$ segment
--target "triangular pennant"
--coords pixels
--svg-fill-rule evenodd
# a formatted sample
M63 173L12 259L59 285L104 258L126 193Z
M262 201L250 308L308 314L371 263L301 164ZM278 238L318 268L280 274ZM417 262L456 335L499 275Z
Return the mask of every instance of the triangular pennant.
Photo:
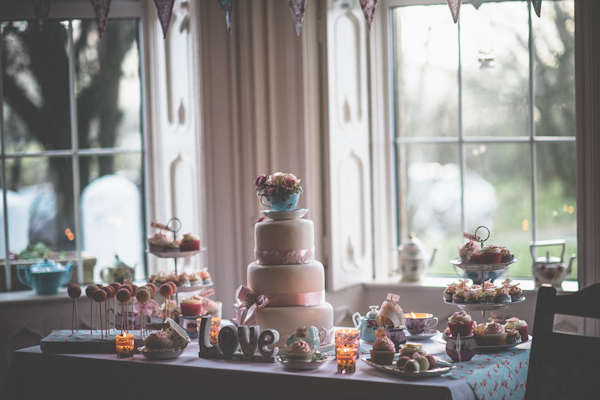
M169 27L171 21L174 3L175 0L154 0L155 5L157 10L158 17L163 31L164 38L166 38Z
M478 9L485 0L472 0L470 1L473 6L477 9Z
M232 14L233 0L217 0L221 8L225 14L226 18L227 29L230 34L231 32L231 18Z
M91 0L95 15L95 19L98 27L100 38L103 36L108 18L110 10L111 0Z
M34 7L35 17L38 22L39 31L43 31L43 26L48 17L50 10L51 0L32 0L33 6Z
M371 31L371 28L373 21L375 11L378 0L360 0L360 4L368 26L369 31Z
M538 17L540 17L541 11L541 6L542 0L532 0L533 5L535 12Z
M454 23L457 23L458 21L461 3L462 3L462 0L447 0L452 16Z
M294 20L297 35L299 36L301 29L305 11L306 0L288 0L288 4Z

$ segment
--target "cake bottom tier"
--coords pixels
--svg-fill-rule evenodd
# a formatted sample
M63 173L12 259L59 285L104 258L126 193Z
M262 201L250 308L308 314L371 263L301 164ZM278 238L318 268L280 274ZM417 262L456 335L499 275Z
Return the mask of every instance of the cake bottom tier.
M301 327L314 326L320 331L324 328L327 332L326 340L323 344L329 343L332 337L333 323L333 308L330 303L325 302L317 306L297 307L267 307L257 310L256 315L256 320L261 330L270 329L274 329L278 331L280 335L280 340L278 343L278 347L282 348L288 338L295 333L297 328Z

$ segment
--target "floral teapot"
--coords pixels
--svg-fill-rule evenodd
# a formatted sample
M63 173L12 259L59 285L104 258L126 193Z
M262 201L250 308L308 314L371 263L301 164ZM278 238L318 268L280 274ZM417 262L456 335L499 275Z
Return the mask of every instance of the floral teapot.
M555 240L553 241L546 241L530 242L530 248L531 254L534 261L532 269L536 287L540 286L543 284L550 284L557 289L561 289L562 281L572 272L572 264L577 255L572 254L567 267L563 261L563 257L565 252L565 240ZM536 258L536 247L541 247L544 246L561 246L562 249L560 258L550 256L550 251L546 252L546 256Z
M353 321L356 329L360 330L361 333L360 338L364 341L370 343L376 341L376 336L375 331L381 328L377 325L376 318L378 314L378 306L370 306L370 310L363 318L358 311L352 317Z
M113 282L117 282L123 284L125 280L133 280L135 273L135 267L131 267L119 259L118 255L115 255L116 261L112 267L107 267L101 270L100 275L101 278L104 282L109 284Z
M25 285L30 287L40 295L53 294L58 293L58 288L68 282L71 277L71 271L73 266L72 262L68 262L65 266L46 258L42 261L37 263L32 266L17 266L17 273L18 279Z
M426 253L424 244L412 233L409 235L410 240L399 248L399 265L402 276L402 282L418 282L425 273L432 266L437 250L435 247L430 258Z

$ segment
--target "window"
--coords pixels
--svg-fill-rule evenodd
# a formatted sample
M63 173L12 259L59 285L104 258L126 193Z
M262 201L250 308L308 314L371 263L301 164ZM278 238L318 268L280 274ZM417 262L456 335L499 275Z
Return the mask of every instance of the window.
M469 4L461 5L459 24L453 23L446 3L435 5L417 5L413 2L401 2L402 6L391 8L391 25L394 87L393 100L397 182L398 232L402 243L412 231L430 248L439 248L431 274L454 274L448 260L456 258L462 232L472 232L482 224L492 231L488 243L506 245L517 255L518 262L511 267L510 277L531 277L530 241L562 239L566 241L566 258L577 251L576 200L574 53L574 1L545 1L540 19L526 1L487 1L477 9ZM540 248L538 256L560 256L560 248ZM575 263L571 278L577 276Z
M73 274L74 281L89 283L99 280L99 270L114 263L116 254L129 265L136 265L141 276L145 263L144 250L145 208L144 143L141 93L140 18L110 18L101 39L89 7L87 18L51 19L46 22L42 31L34 24L24 19L2 21L2 88L0 92L3 115L1 131L2 197L0 220L0 255L2 259L4 282L0 282L0 290L18 288L15 265L29 263L22 258L37 257L45 253L58 260L71 259L77 266L77 274ZM9 270L6 258L10 258L13 268ZM118 6L111 16L118 15Z

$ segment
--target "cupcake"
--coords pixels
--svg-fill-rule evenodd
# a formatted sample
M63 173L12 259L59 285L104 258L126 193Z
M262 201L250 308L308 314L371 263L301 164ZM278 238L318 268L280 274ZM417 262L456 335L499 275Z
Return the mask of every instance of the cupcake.
M458 246L459 256L460 258L463 263L470 261L473 254L480 250L480 248L479 244L472 240L469 241L462 246Z
M179 252L180 250L180 242L178 241L170 241L166 244L165 251L168 252Z
M506 303L510 303L511 301L511 297L506 289L507 288L501 287L503 288L497 288L495 292L494 303L504 304Z
M210 275L207 270L203 270L199 272L199 277L202 279L202 283L206 285L212 283Z
M517 330L521 336L522 342L525 342L529 340L528 325L526 321L514 317L508 319L504 327L506 331L513 329Z
M191 284L189 276L186 272L182 272L184 273L179 274L177 278L177 283L176 281L177 286L186 287L192 286L191 285Z
M447 327L442 334L442 340L447 341L451 337L451 333L450 328Z
M183 316L200 316L202 309L202 301L193 297L188 297L190 298L185 298L181 300L180 304L181 312Z
M513 344L522 343L522 339L520 333L515 329L509 329L511 330L506 330L506 344Z
M198 273L194 272L190 274L189 275L189 281L191 286L198 286L202 285L203 282Z
M392 364L395 352L395 347L392 341L386 336L382 336L377 339L373 344L372 349L370 352L371 356L371 361L377 364L384 365L390 365Z
M400 356L406 356L412 359L416 358L414 357L423 356L427 353L423 350L421 345L419 344L410 343L406 343L403 347L400 352ZM414 355L417 354L417 356Z
M474 327L473 332L474 339L477 344L477 345L482 346L484 345L484 341L483 336L484 335L485 327L483 324L479 324Z
M196 251L200 250L200 240L198 236L191 233L187 233L189 234L185 234L181 240L180 249L182 251Z
M483 290L480 295L480 299L481 303L486 304L491 304L495 302L495 291L492 289L486 289L488 290Z
M448 326L450 329L452 337L456 337L459 333L462 337L471 335L472 333L475 322L471 318L464 310L454 313L448 320Z
M299 361L311 361L316 350L310 346L306 341L302 340L298 340L287 346L284 347L285 355L288 360Z
M167 246L170 241L165 234L161 232L157 232L152 236L147 239L148 244L150 252L161 252L165 251Z
M477 291L475 290L468 290L465 295L465 303L468 304L477 304L480 302L480 298Z
M483 336L482 337L485 346L493 346L502 345L506 344L506 339L507 335L505 331L504 326L496 322L491 322L486 324Z
M455 294L453 295L452 300L454 303L459 304L464 304L466 301L466 294L467 290L463 289L457 289Z
M448 287L444 290L443 297L444 301L448 302L452 302L453 300L453 295L456 293L457 289L457 284L453 283L450 284L446 286Z
M496 246L485 246L475 253L471 255L471 261L483 264L496 264L501 262L502 254L500 248Z
M150 350L161 350L168 349L173 347L172 343L168 336L162 331L157 331L159 332L154 332L148 335L144 341L145 343L145 347Z
M520 284L516 284L509 287L508 291L511 297L511 302L515 302L523 300L524 296L521 288L517 286Z

